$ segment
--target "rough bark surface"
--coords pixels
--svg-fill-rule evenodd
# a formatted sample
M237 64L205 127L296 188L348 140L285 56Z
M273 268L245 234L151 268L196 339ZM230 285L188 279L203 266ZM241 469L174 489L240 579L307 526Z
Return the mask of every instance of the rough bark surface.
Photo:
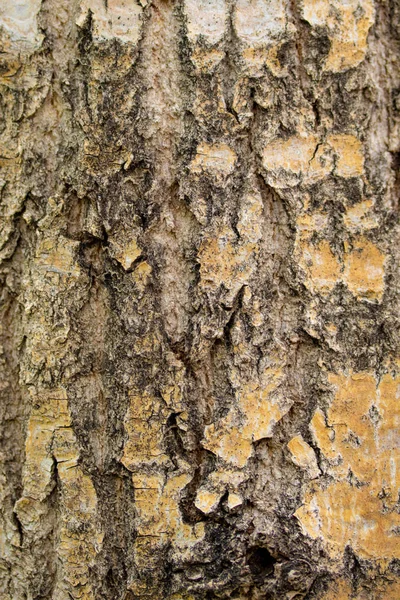
M400 599L400 400L398 211L400 130L400 4L394 0L0 0L1 381L0 386L0 598L6 600L90 600L321 599Z

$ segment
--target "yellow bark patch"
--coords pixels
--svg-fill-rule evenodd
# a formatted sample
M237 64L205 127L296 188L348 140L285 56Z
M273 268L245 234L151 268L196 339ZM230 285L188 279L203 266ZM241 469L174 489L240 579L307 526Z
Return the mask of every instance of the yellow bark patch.
M285 140L279 139L273 140L264 148L262 157L264 168L270 171L277 171L281 170L298 175L306 173L313 156L317 143L317 137L309 135L304 137L294 136Z
M207 514L216 509L221 499L228 489L229 492L228 501L229 508L234 508L243 502L243 499L238 492L239 485L245 480L246 476L244 472L237 471L233 468L225 468L227 469L218 470L211 473L203 484L198 490L195 502L195 504L203 513Z
M227 504L229 509L232 510L237 507L241 505L243 502L243 497L240 495L235 493L231 493L228 495Z
M203 446L221 458L226 462L237 467L241 468L245 466L252 453L252 446L251 439L243 436L241 430L237 427L228 428L224 422L219 426L212 424L205 428L205 433L203 442Z
M363 175L364 160L362 144L354 135L342 134L329 135L325 143L313 135L307 134L294 136L286 139L277 138L268 143L263 150L262 155L263 166L272 185L278 188L295 186L301 183L312 184L328 176L333 172L338 176L346 178L359 176Z
M312 236L316 232L321 233L327 227L328 221L328 215L320 212L315 212L310 214L304 213L299 216L297 220L297 229L300 234L302 238L306 239Z
M101 144L96 141L85 139L82 146L80 160L89 173L95 174L100 172L110 174L119 172L123 168L127 168L132 160L132 154L129 148L124 148L114 144L105 141ZM93 106L99 101L99 98L94 96L98 90L97 84L93 81L92 85L89 89ZM94 77L99 76L104 65L102 63L94 73Z
M354 135L342 134L328 136L328 142L336 155L336 162L335 173L339 176L346 178L355 177L362 175L364 168L364 159L362 147L362 143Z
M293 463L305 470L311 479L317 478L320 474L315 453L311 447L303 438L301 433L290 440L287 445L290 452Z
M103 538L97 515L97 498L94 486L89 476L85 474L79 465L79 452L75 435L72 427L65 389L60 388L34 397L35 404L29 420L26 444L26 458L23 477L23 494L21 499L16 502L15 510L25 531L35 531L40 525L40 517L46 510L45 501L54 485L53 477L54 461L57 465L61 489L61 526L57 551L61 565L61 576L58 580L55 595L68 591L69 597L81 600L95 600L89 579L90 569L97 554L100 550Z
M243 468L252 454L252 446L253 442L272 436L275 425L290 408L290 404L282 402L281 398L273 394L282 382L284 375L282 368L271 368L264 371L261 383L248 383L241 386L237 393L237 405L231 409L227 416L216 424L211 424L205 428L203 446L213 452L227 463L238 468Z
M163 449L163 441L165 424L170 412L160 400L147 393L132 393L130 397L130 404L124 422L124 426L128 437L124 447L123 455L121 461L129 470L134 471L147 466L164 464L169 460Z
M259 381L246 382L239 371L231 372L231 380L236 393L235 401L231 406L228 414L221 419L205 427L202 445L218 457L216 470L209 475L198 490L195 505L206 514L216 509L222 497L228 492L227 507L232 510L244 503L240 485L248 479L249 474L245 468L249 459L253 454L253 443L264 438L272 437L275 425L289 410L293 403L281 389L284 379L284 358L276 355L270 357L270 363L260 372Z
M152 563L155 548L172 542L175 550L181 554L187 551L204 537L204 524L189 525L183 522L179 507L179 501L181 497L182 491L191 479L191 475L187 473L174 474L168 477L158 473L151 475L144 474L132 475L135 492L135 504L137 513L136 524L138 535L135 545L135 563L142 568L148 568ZM130 589L135 590L141 583L136 581Z
M355 242L352 249L347 256L344 274L344 279L350 291L358 298L368 298L377 300L381 300L384 289L384 281L386 257L378 248L378 247L366 238L360 237Z
M221 61L225 55L225 51L216 49L215 48L211 49L200 47L196 47L191 55L191 59L197 69L205 71L212 71Z
M354 598L353 593L352 587L348 581L344 579L339 579L331 584L326 592L322 594L321 600L350 600L350 598Z
M299 247L301 254L299 260L299 264L307 274L306 283L307 287L311 290L323 294L329 293L340 279L340 273L341 269L339 259L333 254L328 241L323 240L315 245L308 241L299 242Z
M152 272L152 268L147 261L141 261L134 270L132 274L133 279L140 293L143 294L144 291L150 279Z
M62 502L64 507L61 520L60 541L58 549L58 553L64 566L65 578L73 587L79 590L75 598L90 600L95 597L89 582L89 570L93 563L95 557L101 547L103 536L99 528L97 512L97 498L94 486L89 476L85 475L78 465L79 454L76 448L76 439L72 428L58 430L55 435L54 444L54 455L57 461L62 490Z
M320 410L315 414L310 426L315 440L328 461L328 472L335 480L327 485L323 482L309 484L304 497L303 504L295 513L306 533L314 538L321 537L329 553L338 558L349 544L359 556L376 561L385 565L393 559L400 557L400 543L399 538L400 516L395 509L400 489L400 443L398 433L400 422L400 378L387 373L378 384L373 374L365 372L353 373L347 374L329 374L329 380L336 390L325 420ZM358 484L354 485L354 477Z
M348 0L344 2L337 0L304 0L302 12L305 20L315 27L323 28L327 31L331 44L330 50L323 69L327 71L340 72L355 67L365 58L367 47L367 38L369 30L374 22L374 5L372 1Z
M222 286L231 291L229 296L232 300L242 286L247 283L254 269L254 257L257 247L255 243L244 241L237 241L234 233L229 227L222 227L215 237L211 237L204 239L199 249L198 258L200 264L201 288L204 290L215 292Z
M195 506L204 513L208 514L214 510L215 510L219 503L221 497L219 493L215 492L211 492L205 489L202 489L198 491L195 501Z
M356 592L352 587L350 582L344 578L340 578L332 582L329 587L323 595L321 600L398 600L400 597L400 581L388 580L389 574L385 574L385 579L374 578L374 580L367 583L366 587L358 587Z
M184 460L179 460L179 469L167 473L166 467L172 468L172 463L164 448L165 425L171 412L179 412L178 425L185 431L187 415L182 411L182 390L185 370L181 362L170 356L170 379L163 385L159 384L160 398L147 391L141 392L135 390L131 392L129 407L124 420L125 431L127 436L121 461L131 472L135 492L136 528L138 535L134 545L135 563L140 572L150 569L158 562L155 556L166 544L172 544L172 551L177 553L181 557L190 552L191 547L204 537L204 525L200 523L193 526L184 523L179 506L183 490L193 477L193 470ZM149 589L139 577L130 582L129 589L138 595L149 593ZM203 497L203 502L207 502L207 498ZM154 578L155 586L158 578ZM155 588L154 593L159 593Z
M365 299L381 301L384 290L386 257L375 244L362 235L356 237L351 247L346 243L345 251L340 260L333 252L329 242L325 239L316 242L312 242L313 234L323 234L328 222L327 216L320 212L301 214L297 220L297 230L295 252L299 265L306 275L305 284L311 291L325 295L329 293L339 281L346 284L350 292L360 300ZM350 223L350 231L361 229L361 221L371 207L371 201L366 201L349 209L344 218L345 225ZM367 223L364 228L373 227L376 223L372 215L363 220Z
M55 273L64 277L69 276L74 277L78 277L80 273L80 268L76 259L76 253L79 247L79 243L60 236L56 239L50 238L43 239L38 245L36 252L36 256L37 266L48 273Z
M310 424L310 431L314 439L326 458L333 461L339 458L338 454L332 445L335 435L334 429L328 427L327 425L325 416L321 409L317 409L314 414Z
M255 48L251 47L242 49L242 55L247 67L246 74L256 76L265 65L269 68L273 75L277 77L283 76L287 74L287 69L283 68L278 58L278 53L281 45L277 45L267 48Z
M125 270L129 270L134 262L138 258L142 255L142 251L138 245L136 239L132 239L125 244L120 241L111 240L110 245L110 251L112 255L122 266Z
M289 405L283 405L278 398L271 395L282 382L284 378L284 374L282 368L271 368L264 371L261 386L254 383L250 383L242 388L239 393L239 401L240 409L246 417L247 422L243 430L244 435L249 437L252 441L257 441L264 438L272 436L275 425L289 409Z
M182 474L172 477L167 481L163 475L159 474L149 475L141 474L132 476L135 492L135 503L138 516L138 531L139 535L143 535L164 536L166 541L170 539L168 535L173 535L178 528L182 525L178 505L180 493L190 480L189 474Z
M300 521L305 532L313 538L322 537L328 552L334 557L339 558L347 545L351 546L356 553L362 558L376 560L384 565L400 555L398 529L400 525L400 516L395 513L383 514L381 501L377 497L377 492L368 488L357 488L350 485L346 482L338 482L325 489L321 486L317 486L311 490L307 491L304 498L304 506L298 509L295 514Z
M373 600L382 600L380 599L389 600L398 600L400 597L400 580L395 581L386 581L377 584L376 589ZM366 594L362 600L369 600Z
M35 500L44 500L49 493L54 461L52 447L55 429L62 427L71 427L71 422L65 390L57 389L49 394L45 394L43 399L31 415L29 420L25 447L26 457L23 481L24 487L24 495Z

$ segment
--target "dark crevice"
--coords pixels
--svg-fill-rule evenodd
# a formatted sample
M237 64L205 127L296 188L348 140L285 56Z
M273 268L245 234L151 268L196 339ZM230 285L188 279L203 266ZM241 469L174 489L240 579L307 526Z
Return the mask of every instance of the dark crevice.
M277 561L271 554L267 548L260 547L249 548L247 555L247 564L249 567L252 574L253 578L256 583L262 583L264 579L273 576L274 572L274 568Z

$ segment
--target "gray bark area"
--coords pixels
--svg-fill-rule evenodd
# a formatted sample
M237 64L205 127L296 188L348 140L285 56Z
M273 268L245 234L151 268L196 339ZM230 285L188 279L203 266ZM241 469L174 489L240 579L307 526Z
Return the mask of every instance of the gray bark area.
M398 216L400 128L400 6L396 0L281 0L19 0L3 0L0 9L0 296L0 598L6 600L65 600L348 599L398 599L400 595L400 533Z

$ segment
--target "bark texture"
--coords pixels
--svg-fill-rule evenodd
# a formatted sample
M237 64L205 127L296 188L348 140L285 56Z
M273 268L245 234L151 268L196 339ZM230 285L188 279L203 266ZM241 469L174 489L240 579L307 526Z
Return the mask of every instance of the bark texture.
M398 207L400 131L400 4L394 0L1 0L0 9L1 380L0 387L0 598L6 600L188 600L225 599L394 600L400 599L400 400Z

